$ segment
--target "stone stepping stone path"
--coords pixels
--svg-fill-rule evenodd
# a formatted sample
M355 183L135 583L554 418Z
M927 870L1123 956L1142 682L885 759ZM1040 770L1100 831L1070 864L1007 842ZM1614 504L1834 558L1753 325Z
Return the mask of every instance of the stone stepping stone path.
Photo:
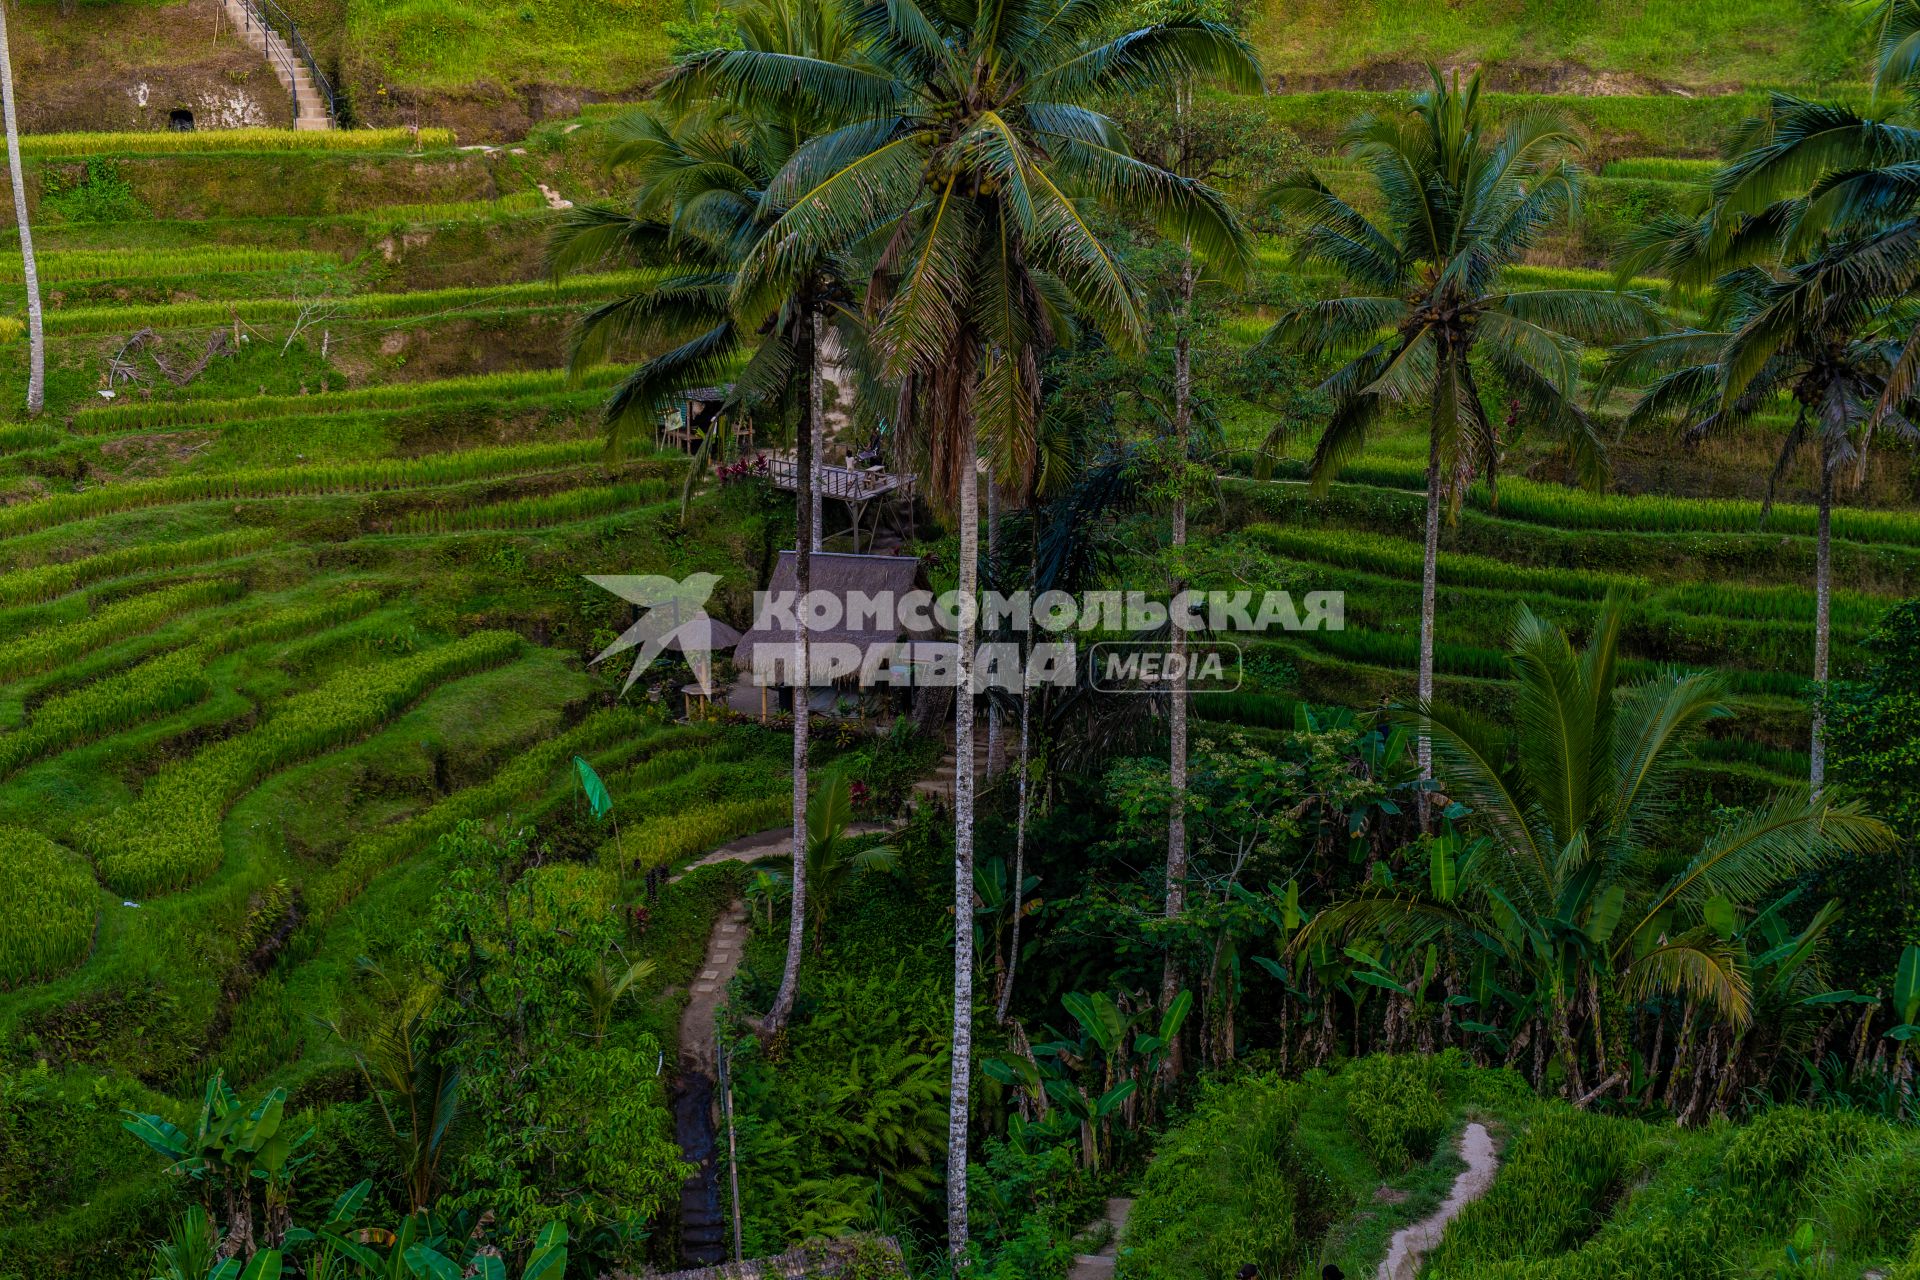
M1130 1198L1112 1198L1107 1201L1103 1217L1090 1224L1083 1235L1104 1231L1107 1239L1097 1252L1078 1255L1068 1273L1068 1280L1107 1280L1114 1275L1117 1262L1117 1251L1134 1201Z

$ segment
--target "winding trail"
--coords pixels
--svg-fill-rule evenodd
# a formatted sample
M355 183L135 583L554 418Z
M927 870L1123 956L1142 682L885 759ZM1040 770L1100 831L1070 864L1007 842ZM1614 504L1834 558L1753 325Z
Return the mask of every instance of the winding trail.
M1491 1185L1500 1165L1491 1134L1482 1124L1475 1122L1467 1126L1458 1140L1458 1150L1467 1167L1456 1178L1447 1198L1433 1214L1400 1230L1392 1239L1388 1254L1379 1267L1375 1280L1415 1280L1425 1255L1438 1245L1447 1224L1469 1204L1481 1197Z
M748 923L745 905L737 899L717 918L702 968L691 985L690 998L681 1018L678 1071L670 1092L677 1141L695 1170L683 1184L680 1199L681 1254L685 1261L701 1265L722 1262L727 1256L728 1231L720 1200L714 1098L717 1064L715 1024L718 1008L741 961Z
M716 1025L720 1008L742 959L750 922L745 904L736 899L717 917L701 968L695 974L680 1021L678 1070L669 1092L678 1144L695 1169L683 1185L680 1198L680 1251L683 1261L697 1265L721 1264L730 1253L730 1232L719 1191L716 1085L718 1076ZM792 828L786 825L745 836L713 849L670 878L675 881L693 868L725 862L754 862L764 858L792 856ZM858 835L889 828L879 824L851 824L847 833Z
M1117 1263L1117 1251L1134 1202L1131 1198L1112 1198L1107 1200L1102 1218L1089 1225L1087 1231L1104 1235L1105 1241L1096 1253L1083 1253L1076 1256L1067 1274L1067 1280L1109 1280L1114 1276Z
M729 986L741 963L750 923L745 903L735 899L716 920L703 963L690 986L688 1002L680 1018L678 1071L669 1091L678 1144L695 1169L681 1188L680 1251L683 1261L699 1266L719 1264L729 1255L730 1233L721 1207L717 1142L718 1108L714 1094L718 1075L716 1023ZM791 859L793 845L791 825L783 825L726 842L686 865L667 882L677 881L693 869L728 862L750 863L769 858ZM928 779L916 785L916 796L939 795L942 787L952 788L953 755L951 747L928 787ZM845 834L855 836L898 829L902 822L849 824Z

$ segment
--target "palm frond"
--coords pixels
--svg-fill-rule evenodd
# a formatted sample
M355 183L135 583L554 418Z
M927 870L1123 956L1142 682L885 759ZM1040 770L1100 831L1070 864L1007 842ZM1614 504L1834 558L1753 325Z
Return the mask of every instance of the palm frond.
M1750 981L1739 965L1735 949L1706 930L1696 930L1657 947L1630 963L1626 972L1628 998L1637 1001L1664 995L1697 1002L1737 1028L1745 1026L1751 1018L1752 996Z

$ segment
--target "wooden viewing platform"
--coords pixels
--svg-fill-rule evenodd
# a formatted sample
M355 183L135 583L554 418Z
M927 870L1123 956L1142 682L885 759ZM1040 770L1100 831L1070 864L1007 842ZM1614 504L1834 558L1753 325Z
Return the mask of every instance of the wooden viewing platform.
M909 473L892 473L880 468L866 469L821 464L817 469L817 484L822 498L842 502L849 511L854 552L860 552L862 527L869 507L873 508L873 520L866 530L869 547L878 528L881 515L892 511L897 504L904 504L910 519L917 478ZM768 476L775 488L789 492L798 491L798 471L796 458L791 453L768 456ZM894 527L906 537L912 538L912 527L902 528L896 518Z

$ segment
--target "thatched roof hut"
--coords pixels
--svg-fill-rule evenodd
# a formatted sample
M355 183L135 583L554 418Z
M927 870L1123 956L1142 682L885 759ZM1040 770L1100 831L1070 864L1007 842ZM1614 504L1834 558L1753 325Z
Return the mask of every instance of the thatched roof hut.
M903 556L817 552L811 554L811 590L835 594L842 602L840 625L810 632L814 644L847 643L858 645L864 655L876 646L941 638L941 631L929 621L917 630L897 615L877 621L869 616L849 616L848 604L857 593L870 600L887 597L897 602L911 592L929 590L929 583L918 558ZM773 617L774 610L763 607L753 626L734 649L735 662L744 674L753 671L755 650L763 646L776 646L783 661L795 645L795 630L786 617ZM766 591L768 597L792 599L797 596L797 576L793 551L781 551Z

